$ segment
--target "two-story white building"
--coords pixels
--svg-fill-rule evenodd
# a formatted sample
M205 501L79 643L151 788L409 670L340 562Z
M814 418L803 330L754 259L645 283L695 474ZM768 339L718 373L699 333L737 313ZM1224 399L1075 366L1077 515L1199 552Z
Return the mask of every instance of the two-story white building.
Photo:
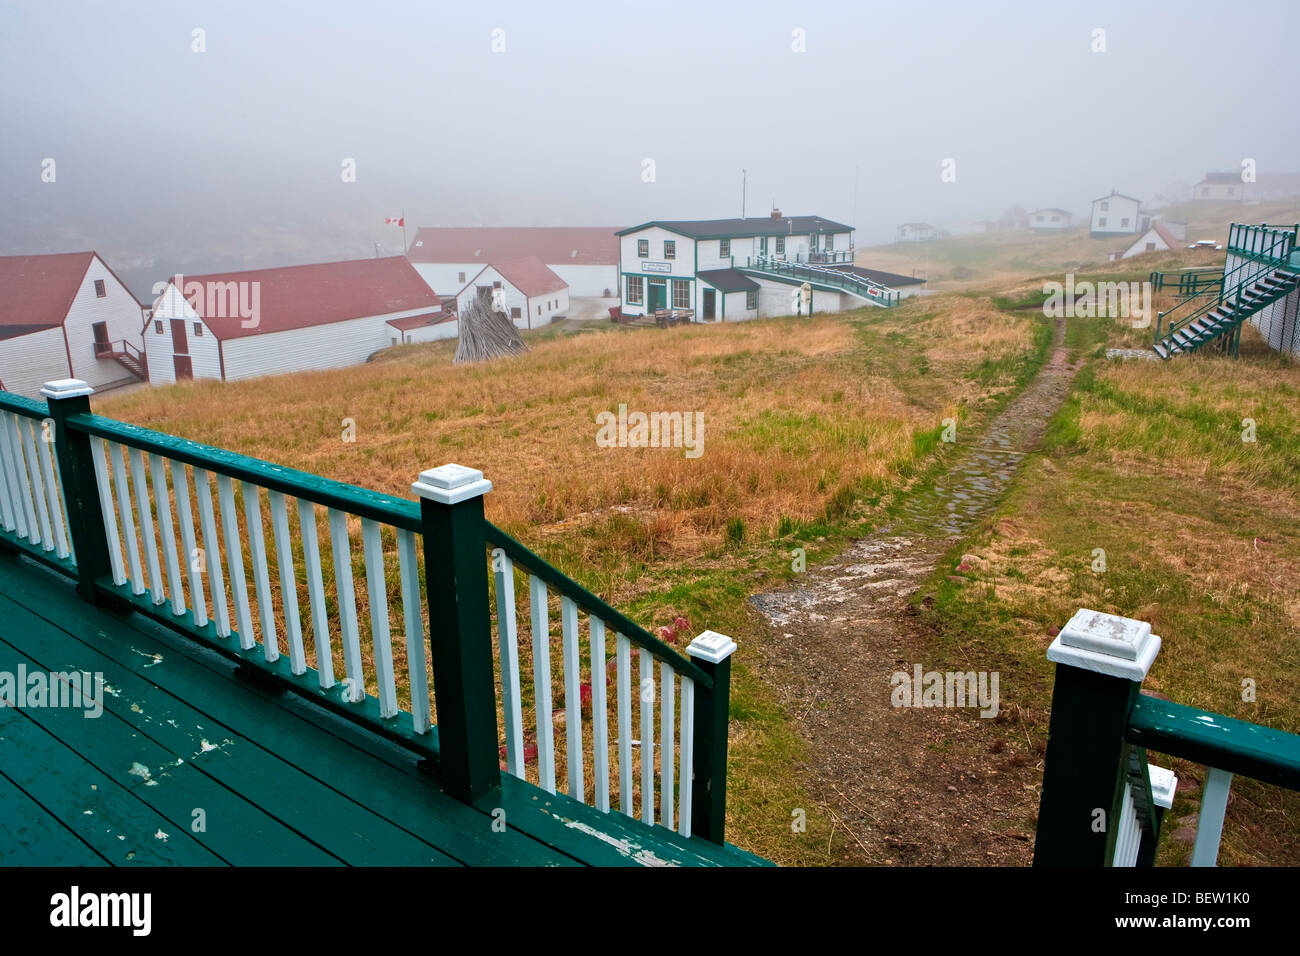
M455 298L457 314L463 314L465 308L476 298L498 305L511 319L516 327L522 329L540 328L566 315L570 305L569 288L566 282L535 255L519 259L497 262L488 265L475 274Z
M729 321L804 312L804 307L796 298L807 277L779 277L763 266L806 264L851 269L854 255L852 227L817 216L784 216L776 209L769 217L687 221L658 219L618 232L621 281L621 308L624 315L641 316L665 309L692 310L697 321ZM837 311L862 304L830 282L822 283L809 281L808 312Z
M1091 206L1090 234L1094 237L1103 237L1119 235L1132 235L1144 232L1150 227L1150 216L1142 215L1140 200L1112 191L1110 194L1093 200Z

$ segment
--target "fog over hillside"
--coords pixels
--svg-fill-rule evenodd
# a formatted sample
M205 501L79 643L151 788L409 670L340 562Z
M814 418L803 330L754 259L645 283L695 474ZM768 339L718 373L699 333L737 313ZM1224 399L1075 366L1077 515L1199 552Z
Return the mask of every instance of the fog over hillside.
M914 4L660 3L653 8L610 4L253 2L83 4L57 1L0 8L0 254L99 249L139 295L170 272L262 266L401 251L402 235L382 220L405 212L409 238L418 225L627 225L653 218L739 216L746 169L746 213L815 213L856 225L859 245L889 241L901 221L921 220L958 231L1010 207L1061 206L1077 214L1112 187L1147 200L1253 158L1261 175L1296 170L1300 127L1235 71L1231 52L1248 36L1258 78L1289 82L1300 8L1289 2L1240 2L1225 22L1220 4ZM341 176L346 161L355 162L355 183ZM48 158L55 160L53 183L42 179Z

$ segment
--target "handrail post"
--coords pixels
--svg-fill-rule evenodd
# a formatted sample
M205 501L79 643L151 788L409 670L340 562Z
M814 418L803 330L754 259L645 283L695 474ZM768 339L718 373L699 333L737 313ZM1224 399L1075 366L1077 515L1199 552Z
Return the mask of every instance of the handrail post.
M697 718L694 724L693 747L692 816L691 834L724 845L726 781L730 692L730 659L737 646L731 638L708 629L695 638L686 648L686 652L713 681L712 690L697 684L695 692Z
M455 464L448 464L423 472L411 488L421 501L430 642L440 753L439 773L444 791L465 803L473 802L500 784L494 677L489 612L483 495L493 487L480 471Z
M1108 866L1113 855L1128 764L1128 746L1125 741L1126 726L1141 685L1162 644L1147 623L1081 608L1058 634L1046 653L1049 660L1057 663L1034 853L1034 866Z
M83 600L94 604L97 599L95 580L111 572L111 562L105 530L105 520L97 481L90 436L64 427L66 419L75 414L90 412L89 396L95 392L86 382L75 378L45 382L40 394L46 398L53 426L51 439L54 443L67 517L67 528L75 557L79 592Z

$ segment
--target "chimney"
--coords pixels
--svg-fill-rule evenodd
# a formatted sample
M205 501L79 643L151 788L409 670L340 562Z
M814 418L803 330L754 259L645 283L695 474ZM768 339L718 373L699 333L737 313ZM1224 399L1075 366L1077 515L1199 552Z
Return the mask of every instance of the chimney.
M770 215L771 219L778 220L782 218L782 214L779 208L773 208Z

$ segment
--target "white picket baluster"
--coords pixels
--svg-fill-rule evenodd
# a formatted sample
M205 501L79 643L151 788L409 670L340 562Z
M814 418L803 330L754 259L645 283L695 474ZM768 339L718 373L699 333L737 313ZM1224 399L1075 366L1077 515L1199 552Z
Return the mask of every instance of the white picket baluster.
M571 797L585 803L585 789L582 732L582 719L580 656L580 639L578 631L577 606L569 597L561 596L562 641L565 690L565 720L567 759L568 791Z
M1215 867L1217 863L1225 814L1233 776L1230 772L1210 767L1205 782L1190 865L1196 867Z
M660 662L660 691L661 716L660 731L661 735L660 748L660 776L661 824L670 830L674 828L674 737L675 673L667 662Z
M171 479L180 530L182 554L178 557L184 561L187 575L191 608L196 626L203 627L208 623L207 604L203 588L203 576L200 565L192 508L184 462L170 460ZM173 590L173 610L179 600L183 612L184 604L178 581Z
M654 763L655 735L653 723L653 710L655 691L652 660L650 653L643 648L638 653L640 664L640 724L639 728L641 771L641 815L643 822L654 824L655 793L654 788Z
M141 568L141 559L127 480L125 463L126 449L115 443L108 443L109 455L113 471L114 484L117 495L119 517L125 541L131 587L133 594L139 595L144 593L146 589Z
M270 587L269 574L260 503L259 487L246 481L241 481L245 517L250 549L265 659L269 663L278 660L279 650L274 610Z
M196 467L193 471L196 499L198 503L203 537L203 548L200 556L191 551L190 558L192 573L197 559L203 569L198 573L206 573L209 579L210 593L217 636L230 637L231 629L225 582L222 567L220 543L218 539L209 475L208 471ZM202 603L201 594L195 605Z
M39 531L36 515L30 493L30 486L27 476L18 417L12 414L5 414L0 422L3 426L3 438L9 448L10 457L13 465L14 498L19 517L20 537L25 537L31 545L39 543Z
M129 448L132 478L138 511L141 533L144 540L146 561L151 599L155 605L160 604L165 600L156 539L155 539L149 488L146 479L142 454L137 448Z
M518 654L514 575L512 562L502 549L496 549L492 556L497 605L498 631L504 729L506 743L507 773L523 779L525 770L521 700L522 694Z
M415 534L408 530L396 529L404 618L406 648L413 729L418 734L426 733L431 725L429 696L419 571Z
M346 514L329 508L329 522L333 549L334 569L346 674L348 701L354 703L364 700L365 694L356 611L355 587L353 579L351 556Z
M600 618L589 615L590 666L592 693L593 769L594 777L594 802L597 809L608 813L610 808L609 789L609 767L606 690L606 645L605 624Z
M235 504L232 479L224 474L217 474L217 485L223 532L232 596L235 604L236 622L241 650L251 650L256 644L253 630L242 551L242 544L238 524L238 516Z
M301 628L296 576L294 567L292 543L284 494L274 491L268 491L268 496L281 590L281 604L284 612L286 625L286 639L290 660L291 672L296 675L305 674L306 667Z
M630 654L630 640L620 633L616 633L616 678L619 769L619 810L629 816L634 816L633 795L633 773L631 745L632 704Z
M334 687L335 681L330 636L330 624L325 601L315 508L312 502L299 498L298 507L300 522L300 533L303 545L305 569L307 573L309 597L315 645L316 665L320 687L325 690Z
M395 717L398 712L394 671L392 656L388 597L384 569L382 542L379 524L371 519L362 518L363 544L371 622L372 645L381 718Z
M1121 806L1111 864L1116 867L1131 867L1135 864L1137 853L1137 840L1140 830L1130 782L1126 781L1121 801Z
M684 837L691 837L691 819L693 807L693 745L694 723L694 681L684 675L681 679L681 707L680 740L678 832Z
M551 665L547 592L546 585L539 577L529 574L532 631L534 694L537 719L537 736L539 785L549 793L556 793L555 776L551 681Z
M9 445L7 427L8 413L0 412L0 517L5 531L18 533L20 537L25 536L25 526L21 532L16 532L21 518L21 509L16 507L17 499L16 472Z
M41 532L41 545L46 552L54 550L52 524L33 434L34 424L30 419L20 418L17 420L26 460L31 489Z
M185 606L181 572L178 560L165 465L161 456L153 455L150 459L152 484L158 517L159 536L163 547L163 560L167 576L167 587L170 594L173 613L178 616L185 614Z
M93 462L109 553L111 571L114 583L119 586L125 583L127 579L123 564L122 551L109 476L108 450L104 441L95 435L90 440Z
M37 442L37 453L49 508L53 523L54 541L57 556L62 559L67 559L71 551L64 519L62 493L56 479L56 469L51 443L45 440L43 426L42 436Z

